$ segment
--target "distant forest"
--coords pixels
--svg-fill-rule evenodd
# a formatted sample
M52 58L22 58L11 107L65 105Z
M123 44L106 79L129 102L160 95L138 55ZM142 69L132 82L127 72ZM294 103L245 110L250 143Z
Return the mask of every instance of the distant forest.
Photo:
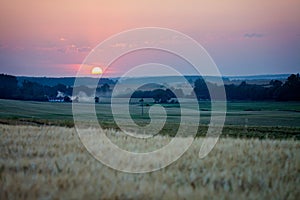
M300 79L299 74L291 74L285 82L277 80L271 80L268 85L249 84L245 81L238 85L230 84L225 85L227 100L267 101L300 101ZM38 101L50 101L54 99L59 99L65 102L71 102L73 87L62 84L52 85L45 85L40 82L35 82L25 79L20 83L17 77L10 75L0 74L0 98L3 99L29 100ZM179 97L184 97L188 98L192 96L185 96L181 89L176 89L175 94L170 89L154 89L156 90L140 91L142 90L135 91L130 98L153 98L156 103L163 103L174 102L174 98ZM216 84L210 83L205 83L204 79L200 78L192 83L196 95L198 100L210 100L210 97L207 85L214 90L218 91L221 87ZM109 97L115 82L107 78L104 82L100 82L95 92L100 95ZM92 96L94 90L85 86L81 86L80 90L85 92L87 96ZM46 82L48 78L44 78Z
M271 80L268 85L247 84L247 82L245 81L238 85L230 84L225 86L226 95L228 100L239 100L262 101L266 100L281 101L300 101L300 79L299 74L291 74L284 83L278 80ZM195 93L198 99L209 99L209 93L206 85L203 79L199 79L195 81L194 88ZM213 90L218 90L220 86L215 85L207 82Z

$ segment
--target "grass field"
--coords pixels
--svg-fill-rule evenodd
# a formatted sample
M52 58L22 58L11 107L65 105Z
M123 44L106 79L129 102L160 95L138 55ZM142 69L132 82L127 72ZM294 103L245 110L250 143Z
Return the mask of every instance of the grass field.
M191 147L181 158L171 165L159 171L145 174L131 174L118 172L103 165L92 157L82 145L74 129L70 128L47 126L22 126L0 125L0 199L284 199L297 199L300 194L299 188L300 180L300 140L270 140L221 138L213 150L205 159L198 159L201 138L196 139ZM122 143L130 149L133 144L129 138L125 139L114 134L112 130L106 133L114 136L114 140ZM157 136L150 145L163 143L168 137Z
M222 136L249 138L253 137L258 138L277 138L281 139L285 138L300 139L300 102L227 102L227 112L225 125ZM28 101L0 100L0 123L5 124L41 125L55 125L69 127L74 127L72 112L72 104L67 103L34 102ZM180 118L177 105L165 105L169 118L168 122L161 132L162 135L173 135L176 131ZM96 104L97 116L102 127L118 129L114 121L111 113L109 104ZM201 125L199 126L198 135L205 135L210 118L210 104L207 102L200 102L200 118ZM131 105L132 117L138 123L148 121L148 115L141 116L141 108L138 104ZM150 107L145 107L146 111ZM120 104L120 108L124 105ZM187 102L186 107L189 107Z

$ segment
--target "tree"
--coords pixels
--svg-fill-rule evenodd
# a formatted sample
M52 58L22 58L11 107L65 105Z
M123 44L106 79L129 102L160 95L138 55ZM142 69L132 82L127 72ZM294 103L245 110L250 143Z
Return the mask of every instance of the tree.
M102 96L108 96L111 91L110 88L110 86L106 83L104 84L100 87L97 87L96 91L98 91L96 92Z
M175 97L174 93L171 90L167 89L168 90L159 89L157 89L152 91L152 95L155 102L156 103L168 103L168 99L169 101L174 95Z
M46 95L45 95L43 86L35 82L31 82L26 80L24 80L20 89L22 96L21 98L24 100L31 100L44 101L48 100Z
M268 99L277 100L279 99L280 91L281 88L283 83L281 81L277 80L271 80L269 84L271 86L267 91L267 93Z
M109 92L110 86L106 83L100 87L100 92L101 90L104 94L105 93Z
M271 86L275 88L277 88L281 87L283 83L281 81L277 80L271 80L270 83Z
M210 99L210 97L208 89L206 84L204 80L205 79L199 78L201 79L197 79L194 84L194 91L196 95L198 100L203 99Z
M287 80L280 89L279 95L278 96L278 100L288 101L286 100L295 101L300 101L300 79L299 74L293 74L289 76Z
M18 82L16 77L14 76L2 74L0 74L0 98L8 99L16 97L18 92Z

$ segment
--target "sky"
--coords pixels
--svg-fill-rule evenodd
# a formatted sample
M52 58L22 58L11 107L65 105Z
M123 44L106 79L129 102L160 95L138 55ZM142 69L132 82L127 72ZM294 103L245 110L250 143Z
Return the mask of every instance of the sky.
M153 0L149 1L133 0L122 1L78 0L0 0L0 73L29 76L51 76L55 77L70 76L75 76L81 64L90 51L107 38L113 35L126 30L143 27L160 27L173 29L181 32L193 38L205 48L217 65L222 75L244 75L292 73L300 73L300 0L294 0L226 0L222 1L214 0L207 1L199 0ZM119 76L120 72L116 69L108 75L113 76Z

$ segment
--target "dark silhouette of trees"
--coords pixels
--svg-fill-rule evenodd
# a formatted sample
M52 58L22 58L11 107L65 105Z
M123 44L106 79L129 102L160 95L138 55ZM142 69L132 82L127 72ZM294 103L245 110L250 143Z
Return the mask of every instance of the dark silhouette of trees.
M202 78L200 78L196 80L194 84L194 91L198 100L206 100L210 99L209 91L208 90L207 86L205 82Z
M151 91L146 91L139 90L135 91L132 95L131 98L153 98L153 92Z
M283 84L281 81L275 80L270 81L269 85L264 85L248 84L244 81L239 85L229 84L231 85L225 85L227 100L247 100L251 101L266 100L289 101L300 101L300 79L299 74L293 74L288 77L287 81ZM198 99L198 100L209 99L209 95L208 86L214 90L218 90L219 86L215 85L211 83L207 83L202 79L197 79L194 84L194 91Z
M270 99L279 100L279 98L281 87L283 83L281 81L275 80L271 80L269 84L270 86L271 87L267 90L267 94Z
M238 85L230 84L225 86L226 96L227 100L232 100L263 101L267 100L286 101L300 101L300 83L300 79L299 75L291 74L285 83L277 80L271 80L269 84L265 85L249 84L245 81ZM221 86L209 82L205 82L201 77L194 82L194 91L198 100L210 100L209 87L216 94L213 99L223 98L218 96L219 93L222 94L221 90ZM169 102L171 98L176 98L176 95L169 89L157 89L152 91L145 91L139 90L134 92L131 98L153 98L156 103L165 103ZM183 95L181 90L181 95Z
M109 85L106 83L101 86L96 88L96 91L98 95L103 97L107 97L111 96L111 94L112 90L111 90Z
M20 97L23 100L31 100L44 101L48 100L47 96L45 94L43 86L37 83L24 80L20 89L21 94Z
M176 98L176 95L169 89L154 89L156 90L148 91L144 91L138 90L133 93L131 97L132 98L141 98L139 99L148 98L153 98L155 104L156 103L169 103L169 100L172 98Z
M229 85L225 85L225 88L228 101L229 100L269 100L270 98L268 97L267 88L264 87L259 85L252 84L248 84L244 81L239 85L232 85L234 84Z
M152 98L154 99L155 103L167 103L171 98L170 92L166 90L160 89L155 89L157 90L153 90L152 93Z
M84 92L88 96L94 95L94 89L84 86L80 86L76 88L77 93L73 94L73 88L62 84L58 84L54 86L44 85L24 79L22 83L18 83L18 80L15 76L0 74L0 98L5 99L35 100L40 101L47 101L52 98L57 98L59 93L61 98L63 98L65 102L71 102L70 95L78 96L80 92ZM300 79L299 74L291 74L284 83L277 80L271 80L269 84L263 85L249 84L244 81L238 85L230 84L225 86L227 100L244 100L255 101L259 100L294 101L300 101ZM174 98L184 97L184 92L180 89L164 89L163 88L145 91L141 90L135 91L131 96L131 98L153 98L155 103L167 103L172 102L171 99ZM201 78L194 81L194 91L198 100L207 100L211 99L208 88L209 88L215 92L221 91L221 87L215 84L203 81L205 80ZM110 85L106 83L96 89L98 97L110 96L114 85ZM216 95L214 98L218 98Z
M105 83L105 84L100 87L100 92L101 90L104 94L105 93L109 92L110 88L110 86L109 85Z
M12 99L16 98L16 97L18 93L18 82L16 77L14 76L2 74L0 74L0 98L7 99Z
M300 101L300 79L299 74L293 74L289 76L287 80L280 89L278 97L279 100L284 101L290 100L293 101Z

